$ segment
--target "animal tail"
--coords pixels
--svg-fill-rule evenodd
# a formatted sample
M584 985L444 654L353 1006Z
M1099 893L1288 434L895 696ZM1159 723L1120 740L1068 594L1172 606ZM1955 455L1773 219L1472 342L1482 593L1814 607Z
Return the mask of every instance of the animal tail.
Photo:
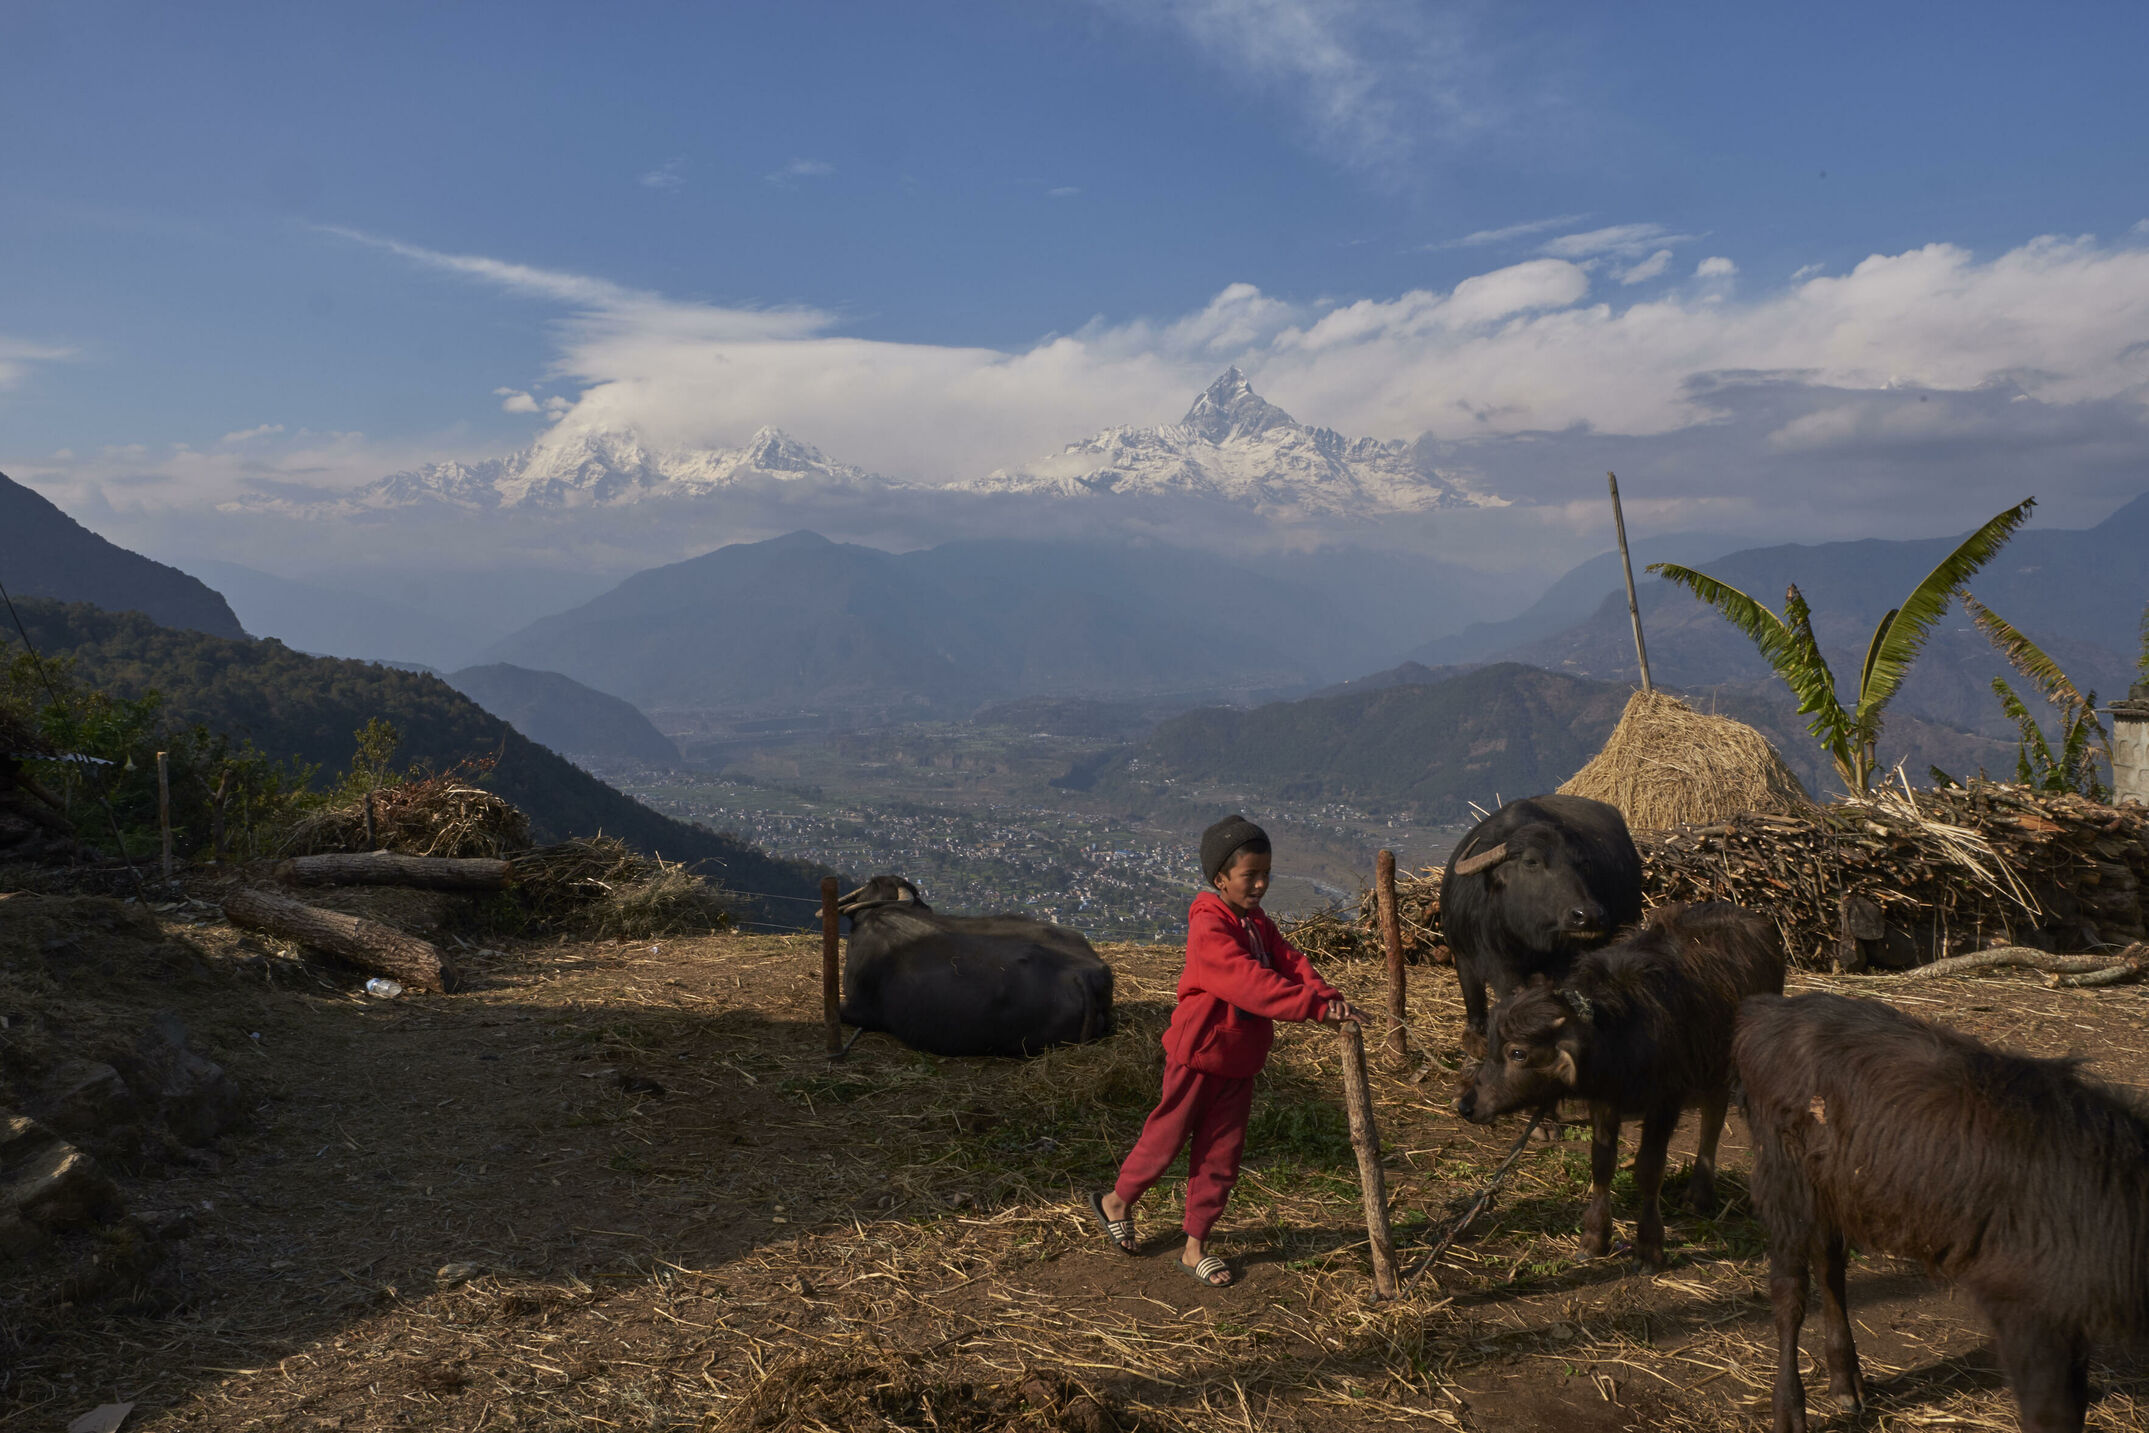
M1095 992L1091 982L1078 974L1077 979L1082 991L1083 1013L1079 1043L1088 1043L1097 1037L1097 1014Z

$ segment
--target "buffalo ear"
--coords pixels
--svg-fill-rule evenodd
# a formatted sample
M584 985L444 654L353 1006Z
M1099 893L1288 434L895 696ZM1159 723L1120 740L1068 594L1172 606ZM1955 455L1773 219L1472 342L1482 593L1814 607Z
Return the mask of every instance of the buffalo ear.
M1563 1045L1559 1048L1553 1067L1553 1074L1563 1084L1573 1089L1578 1083L1578 1068L1572 1052Z

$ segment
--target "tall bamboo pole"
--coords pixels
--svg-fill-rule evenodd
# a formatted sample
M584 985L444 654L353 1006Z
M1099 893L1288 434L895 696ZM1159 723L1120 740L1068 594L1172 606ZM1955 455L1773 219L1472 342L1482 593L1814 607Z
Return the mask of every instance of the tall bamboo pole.
M1393 1298L1399 1290L1397 1259L1387 1208L1385 1183L1365 1061L1361 1027L1354 1021L1345 1021L1339 1029L1346 1104L1351 1140L1357 1159L1374 1276L1374 1290L1376 1298Z
M1378 853L1376 885L1378 913L1385 950L1387 973L1388 1021L1383 1040L1383 1059L1391 1070L1400 1070L1409 1064L1406 1004L1406 988L1396 887L1396 859L1393 850L1383 849Z
M1643 692L1651 692L1653 688L1643 635L1616 476L1608 472L1609 488L1630 613L1637 652Z
M822 916L822 980L824 1000L824 1021L826 1028L826 1052L832 1058L841 1054L844 1048L841 1028L838 959L839 931L838 899L839 881L831 875L821 880Z
M162 875L167 884L172 881L174 872L173 840L171 823L168 754L165 750L155 753L158 785Z

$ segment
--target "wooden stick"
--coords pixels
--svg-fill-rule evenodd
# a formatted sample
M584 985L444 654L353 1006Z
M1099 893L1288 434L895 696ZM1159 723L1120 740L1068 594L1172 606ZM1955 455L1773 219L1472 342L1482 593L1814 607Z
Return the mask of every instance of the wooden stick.
M1388 1022L1383 1041L1383 1059L1390 1070L1402 1070L1409 1065L1405 974L1396 890L1396 859L1393 850L1383 849L1378 852L1376 884L1378 913L1385 950L1387 971Z
M1627 596L1637 651L1643 692L1651 692L1653 688L1640 617L1617 483L1616 474L1608 473L1609 486L1619 549L1622 561Z
M167 751L158 751L155 755L157 773L161 838L161 863L163 879L168 883L173 879L174 869L173 844L170 810L168 755Z
M224 897L224 915L236 926L263 931L319 949L366 971L392 977L411 990L454 990L458 983L456 973L445 963L437 946L365 918L306 905L279 894L253 888L241 888Z
M2124 961L2124 953L2116 952L2109 956L2085 955L2057 955L2028 947L2002 946L1935 961L1897 974L1892 978L1904 980L1934 979L2001 967L2023 967L2046 973L2075 975L2102 971Z
M1452 1226L1410 1272L1408 1279L1414 1279L1432 1265L1447 1249L1484 1207L1527 1147L1532 1135L1549 1110L1540 1108L1535 1114L1511 1148L1503 1162Z
M1362 1197L1371 1250L1375 1298L1393 1298L1399 1290L1396 1253L1387 1208L1385 1181L1367 1074L1361 1028L1355 1021L1345 1021L1340 1028L1345 1102L1349 1120L1351 1139L1359 1168Z
M335 853L291 858L277 864L272 872L279 881L301 885L394 885L443 890L502 890L511 884L511 863L505 859L428 857L378 851L362 853Z
M831 875L821 880L822 914L822 978L826 1035L826 1052L831 1059L839 1058L845 1052L840 1011L840 982L838 962L839 930L838 899L839 881Z

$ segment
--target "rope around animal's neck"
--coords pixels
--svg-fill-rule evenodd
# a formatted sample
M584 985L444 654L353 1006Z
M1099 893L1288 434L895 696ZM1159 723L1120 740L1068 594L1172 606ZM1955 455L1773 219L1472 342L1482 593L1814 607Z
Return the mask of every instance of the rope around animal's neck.
M1457 1220L1434 1246L1404 1277L1402 1282L1408 1284L1435 1262L1484 1208L1525 1150L1532 1136L1549 1111L1548 1107L1538 1110L1512 1146L1502 1163Z

